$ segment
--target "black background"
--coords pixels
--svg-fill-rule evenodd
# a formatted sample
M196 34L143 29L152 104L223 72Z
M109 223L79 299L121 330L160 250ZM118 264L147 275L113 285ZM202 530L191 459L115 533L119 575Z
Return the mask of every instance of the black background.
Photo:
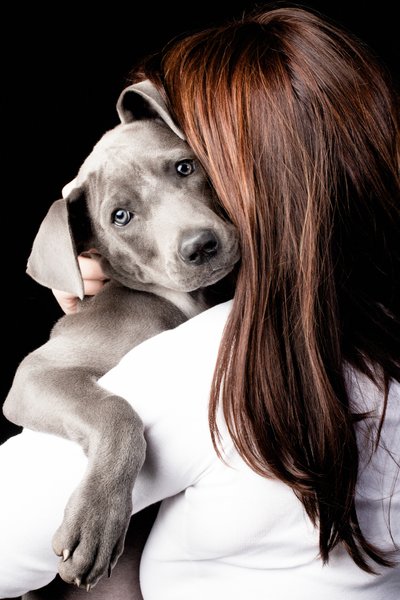
M156 8L152 2L109 2L105 5L87 3L83 0L78 4L56 2L45 8L41 3L30 3L30 9L14 3L16 7L2 11L2 84L1 103L3 131L1 222L2 332L1 405L6 395L18 363L30 351L47 340L51 326L62 314L50 291L33 282L25 273L25 266L36 231L50 204L60 196L63 185L74 177L80 164L105 130L117 124L115 103L126 82L130 70L141 57L158 50L174 36L218 23L231 16L237 16L254 7L257 3L246 1L219 2L169 1ZM367 4L347 1L343 2L305 2L300 4L320 11L362 38L386 65L398 82L400 53L398 27L395 5L391 0ZM0 442L20 430L0 416Z

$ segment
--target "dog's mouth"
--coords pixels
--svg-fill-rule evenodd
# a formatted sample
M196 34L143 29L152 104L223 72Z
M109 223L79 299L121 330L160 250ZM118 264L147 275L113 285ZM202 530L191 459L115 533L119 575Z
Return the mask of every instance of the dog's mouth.
M213 260L207 261L200 267L190 269L184 273L180 272L179 274L175 273L170 278L171 283L169 287L177 291L190 292L213 285L228 275L234 268L240 257L238 254L233 261L229 261L229 263L217 264Z

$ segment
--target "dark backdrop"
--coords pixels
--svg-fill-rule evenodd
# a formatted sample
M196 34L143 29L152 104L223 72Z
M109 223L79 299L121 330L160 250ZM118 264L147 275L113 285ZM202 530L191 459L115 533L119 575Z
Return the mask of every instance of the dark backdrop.
M20 2L2 14L2 77L3 165L1 211L1 237L3 349L0 406L6 396L18 363L30 351L46 341L51 327L61 312L50 291L33 282L24 272L31 244L40 222L52 202L60 196L62 186L73 178L80 164L102 133L118 123L115 103L131 68L141 57L159 49L173 36L222 21L225 17L236 16L256 5L252 1L213 2L170 0L155 8L152 1L139 2L108 2L105 8L98 3L50 3L51 9L45 8L39 3L31 3L27 10ZM302 4L320 11L360 36L367 43L398 79L399 49L398 22L393 1L381 1L369 5L346 1L329 2L310 1ZM19 431L0 415L0 441Z

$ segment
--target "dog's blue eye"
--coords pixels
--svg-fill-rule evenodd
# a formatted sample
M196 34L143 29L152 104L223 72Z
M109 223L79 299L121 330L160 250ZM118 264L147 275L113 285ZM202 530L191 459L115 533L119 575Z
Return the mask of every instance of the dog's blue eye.
M195 164L194 160L189 159L185 159L180 161L176 163L175 167L178 174L184 177L185 177L193 173L195 169Z
M117 226L121 227L125 226L130 222L133 217L133 213L124 209L118 209L112 213L112 222Z

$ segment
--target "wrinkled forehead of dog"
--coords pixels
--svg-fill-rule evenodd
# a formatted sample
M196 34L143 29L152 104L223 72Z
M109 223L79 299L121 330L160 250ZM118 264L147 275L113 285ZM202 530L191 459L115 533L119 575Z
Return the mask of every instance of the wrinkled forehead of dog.
M117 110L121 123L111 130L105 133L95 146L80 168L75 185L84 187L93 178L99 183L99 178L119 177L118 175L132 176L132 169L138 174L142 170L158 165L161 170L165 164L171 161L176 161L193 156L192 152L186 142L183 134L168 112L164 100L153 84L147 80L127 87L121 94L117 103Z

